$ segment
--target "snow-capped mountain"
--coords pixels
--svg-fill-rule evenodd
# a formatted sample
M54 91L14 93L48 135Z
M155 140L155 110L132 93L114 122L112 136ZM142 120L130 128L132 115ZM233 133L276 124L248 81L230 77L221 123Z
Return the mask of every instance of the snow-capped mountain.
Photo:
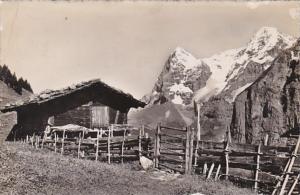
M242 48L229 50L211 57L202 59L202 61L208 65L212 73L211 77L208 79L206 87L198 91L194 98L198 101L202 100L206 101L213 95L218 95L219 93L227 91L226 95L229 102L231 102L235 99L236 95L252 84L257 77L271 65L271 63L281 50L287 49L295 43L296 39L290 36L278 32L277 29L270 27L263 27L258 31L247 45L248 46ZM207 92L211 95L206 96Z
M143 97L144 101L151 104L156 104L163 103L167 101L171 101L176 104L186 105L190 104L192 99L194 95L194 92L204 87L206 81L209 77L211 73L208 66L200 60L195 58L194 56L178 46L172 54L171 54L164 67L156 82L154 87L151 93Z
M167 61L151 93L142 98L150 104L162 103L166 101L171 101L177 104L188 105L192 103L193 99L197 101L206 102L212 97L222 94L228 102L232 102L237 94L253 83L256 78L265 70L269 67L276 56L282 50L291 47L296 38L278 32L276 28L270 27L263 27L255 34L247 45L241 48L228 50L212 56L208 58L198 59L180 47L176 48Z
M236 49L232 49L219 53L207 58L198 59L188 52L181 48L177 48L170 56L165 65L151 93L143 97L143 101L147 102L149 108L153 104L160 104L169 101L183 106L192 113L193 111L192 106L194 101L201 102L201 125L202 137L209 139L222 140L226 130L230 126L233 113L233 103L237 95L243 91L258 79L272 64L275 58L282 52L293 45L297 39L279 32L276 28L268 27L263 27L255 33L246 46Z

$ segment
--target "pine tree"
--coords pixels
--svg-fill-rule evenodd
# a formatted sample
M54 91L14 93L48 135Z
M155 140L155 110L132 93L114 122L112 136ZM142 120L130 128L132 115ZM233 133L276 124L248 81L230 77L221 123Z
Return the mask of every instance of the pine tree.
M10 70L7 65L4 64L2 67L0 64L0 80L1 80L6 84L17 92L17 93L22 94L22 89L26 89L28 91L33 92L33 91L30 85L27 80L25 80L21 77L18 79L15 73L12 74Z

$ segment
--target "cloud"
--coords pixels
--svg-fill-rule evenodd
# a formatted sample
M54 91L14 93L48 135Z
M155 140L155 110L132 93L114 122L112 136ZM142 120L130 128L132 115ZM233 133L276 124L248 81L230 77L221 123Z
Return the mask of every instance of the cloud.
M297 20L295 19L300 19L300 8L292 8L290 9L289 10L289 15L292 17L290 18Z
M271 2L267 1L260 2L256 1L250 1L246 3L246 6L251 9L255 9L259 7L259 6L266 5L267 5Z

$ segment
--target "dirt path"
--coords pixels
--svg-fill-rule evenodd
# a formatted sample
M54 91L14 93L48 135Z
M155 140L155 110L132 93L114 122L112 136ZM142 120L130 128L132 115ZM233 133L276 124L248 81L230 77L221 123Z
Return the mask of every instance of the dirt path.
M1 194L95 194L119 194L117 195L128 194L144 195L160 194L181 195L199 192L206 194L238 195L245 194L253 194L248 190L240 189L227 183L217 183L204 181L196 177L176 176L165 173L160 173L154 172L150 173L137 171L139 165L109 165L103 163L85 160L80 160L70 157L62 156L46 150L39 149L37 150L28 145L24 144L5 143L1 146L0 153L0 190Z

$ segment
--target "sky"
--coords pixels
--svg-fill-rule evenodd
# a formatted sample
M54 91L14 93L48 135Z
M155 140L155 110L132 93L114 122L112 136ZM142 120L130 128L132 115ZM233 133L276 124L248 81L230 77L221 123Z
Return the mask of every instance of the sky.
M169 55L179 46L188 51L198 58L208 57L225 50L245 46L258 29L264 26L276 27L279 31L294 36L300 36L300 2L292 2L179 2L140 1L132 2L52 2L48 1L40 2L0 2L0 64L6 64L18 75L28 79L36 93L46 89L58 89L79 82L97 78L138 98L151 91L156 80Z

